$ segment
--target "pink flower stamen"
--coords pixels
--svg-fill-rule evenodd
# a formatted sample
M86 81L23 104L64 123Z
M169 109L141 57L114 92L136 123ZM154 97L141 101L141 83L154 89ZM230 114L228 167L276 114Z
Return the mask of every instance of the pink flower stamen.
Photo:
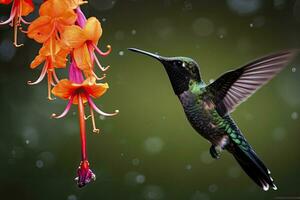
M101 115L106 116L108 117L117 115L119 112L119 110L115 110L115 112L113 113L106 113L102 111L97 107L93 101L90 96L86 95L86 97L91 108Z
M8 24L13 21L14 18L16 13L15 14L15 10L12 10L12 11L9 18L5 21L4 22L0 22L0 25L4 25Z
M102 66L95 54L96 53L93 53L94 57L94 59L97 65L100 69L101 71L105 71L109 69L110 67L111 66L104 67L106 68L102 67Z
M93 42L92 44L94 48L97 52L98 54L104 57L110 54L112 50L111 46L109 45L107 45L108 50L106 52L102 52Z
M74 97L74 96L75 95L71 96L70 100L69 100L67 105L64 111L59 115L58 115L54 113L52 114L51 118L53 118L57 119L65 117L69 111L72 105Z
M47 64L45 63L41 73L38 79L35 81L34 82L30 81L26 82L30 85L34 85L40 83L44 78L47 72Z

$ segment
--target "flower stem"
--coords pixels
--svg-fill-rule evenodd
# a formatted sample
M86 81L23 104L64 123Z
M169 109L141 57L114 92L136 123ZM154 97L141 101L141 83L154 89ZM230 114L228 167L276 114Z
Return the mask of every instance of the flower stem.
M81 95L79 94L77 95L78 99L78 111L79 115L80 133L81 143L82 161L83 161L87 160L86 145L86 128L84 116L85 116L84 109L83 101Z
M48 79L47 83L48 87L48 100L52 101L53 100L56 98L52 98L51 95L51 87L52 77L52 73L53 69L49 69L49 67L47 73Z
M12 43L16 46L14 47L20 47L24 45L22 44L18 44L18 28L20 25L17 17L15 17L13 22L14 30L14 43Z

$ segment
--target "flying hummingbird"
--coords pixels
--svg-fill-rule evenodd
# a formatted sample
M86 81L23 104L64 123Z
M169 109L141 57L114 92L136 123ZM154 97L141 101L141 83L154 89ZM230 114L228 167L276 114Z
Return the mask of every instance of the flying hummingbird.
M182 105L187 118L194 129L201 135L211 143L210 153L213 158L218 159L222 150L227 150L232 154L245 172L256 184L266 191L270 188L277 190L269 171L265 164L261 161L236 124L230 115L238 105L243 102L287 66L296 54L297 50L290 50L263 57L234 70L226 72L208 86L201 78L199 65L193 59L185 57L165 57L134 48L129 48L131 51L147 55L156 59L162 63L167 73L174 91L178 97Z

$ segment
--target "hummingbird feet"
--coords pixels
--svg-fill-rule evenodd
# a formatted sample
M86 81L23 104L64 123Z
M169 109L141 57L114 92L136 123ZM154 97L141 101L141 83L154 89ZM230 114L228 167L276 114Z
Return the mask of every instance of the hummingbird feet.
M221 154L222 148L220 146L212 145L210 148L210 152L211 156L215 159L219 159Z

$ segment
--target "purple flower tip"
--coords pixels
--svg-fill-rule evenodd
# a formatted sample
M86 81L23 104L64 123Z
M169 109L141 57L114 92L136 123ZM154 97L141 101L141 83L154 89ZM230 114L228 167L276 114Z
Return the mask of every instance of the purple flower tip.
M78 187L83 187L90 182L96 180L96 177L94 173L90 170L88 161L86 160L81 162L79 167L77 171L77 177L75 179L77 182Z

